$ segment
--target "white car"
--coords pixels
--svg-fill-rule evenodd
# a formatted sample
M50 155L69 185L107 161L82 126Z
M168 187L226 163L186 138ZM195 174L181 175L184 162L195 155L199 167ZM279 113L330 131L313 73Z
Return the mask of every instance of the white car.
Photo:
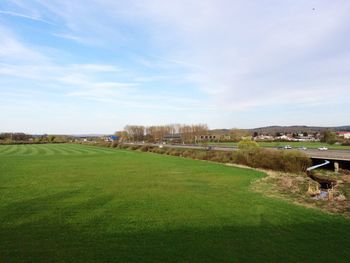
M326 147L321 147L319 148L318 149L318 150L323 151L327 151L329 149Z
M305 147L301 147L298 149L303 150L307 150L307 148Z
M293 148L289 145L287 145L283 147L285 148L283 149L291 149Z

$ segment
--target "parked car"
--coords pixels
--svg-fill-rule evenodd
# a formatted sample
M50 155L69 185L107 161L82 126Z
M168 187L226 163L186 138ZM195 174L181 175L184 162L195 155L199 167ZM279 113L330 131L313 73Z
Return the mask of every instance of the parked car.
M293 148L289 145L287 145L283 147L285 148L283 149L291 149Z
M307 148L305 147L301 147L298 149L303 150L307 150Z
M321 147L319 148L318 149L318 150L323 151L325 151L329 149L326 147Z

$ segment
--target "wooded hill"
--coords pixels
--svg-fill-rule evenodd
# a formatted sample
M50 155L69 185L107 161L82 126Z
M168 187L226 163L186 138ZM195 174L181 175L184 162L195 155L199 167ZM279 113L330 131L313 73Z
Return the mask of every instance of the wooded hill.
M348 126L328 127L308 126L272 126L262 127L251 129L247 129L252 132L252 133L257 132L260 134L276 134L277 132L284 133L300 133L305 132L310 133L321 132L325 130L338 131L350 131L350 125Z

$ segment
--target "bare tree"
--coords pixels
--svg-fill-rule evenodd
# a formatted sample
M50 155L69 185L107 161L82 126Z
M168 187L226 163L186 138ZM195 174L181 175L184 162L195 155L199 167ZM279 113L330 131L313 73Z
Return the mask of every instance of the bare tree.
M129 125L125 126L124 130L127 132L128 136L129 139L134 142L137 141L142 141L144 138L145 132L145 128L144 126L134 125Z

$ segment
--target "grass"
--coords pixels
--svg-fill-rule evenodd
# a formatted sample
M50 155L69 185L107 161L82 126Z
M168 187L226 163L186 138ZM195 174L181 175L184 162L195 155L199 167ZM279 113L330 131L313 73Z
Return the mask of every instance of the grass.
M337 144L331 145L326 143L318 142L258 142L259 146L264 147L274 147L290 145L294 148L305 147L312 149L316 149L322 147L327 147L328 149L341 150L350 150L350 146L335 145ZM230 142L210 142L209 145L228 146L237 146L238 143Z
M327 214L314 209L309 209L281 200L265 197L249 190L251 182L263 176L260 172L212 163L156 154L79 145L22 145L0 146L0 262L218 262L347 262L350 257L350 221L340 216Z

